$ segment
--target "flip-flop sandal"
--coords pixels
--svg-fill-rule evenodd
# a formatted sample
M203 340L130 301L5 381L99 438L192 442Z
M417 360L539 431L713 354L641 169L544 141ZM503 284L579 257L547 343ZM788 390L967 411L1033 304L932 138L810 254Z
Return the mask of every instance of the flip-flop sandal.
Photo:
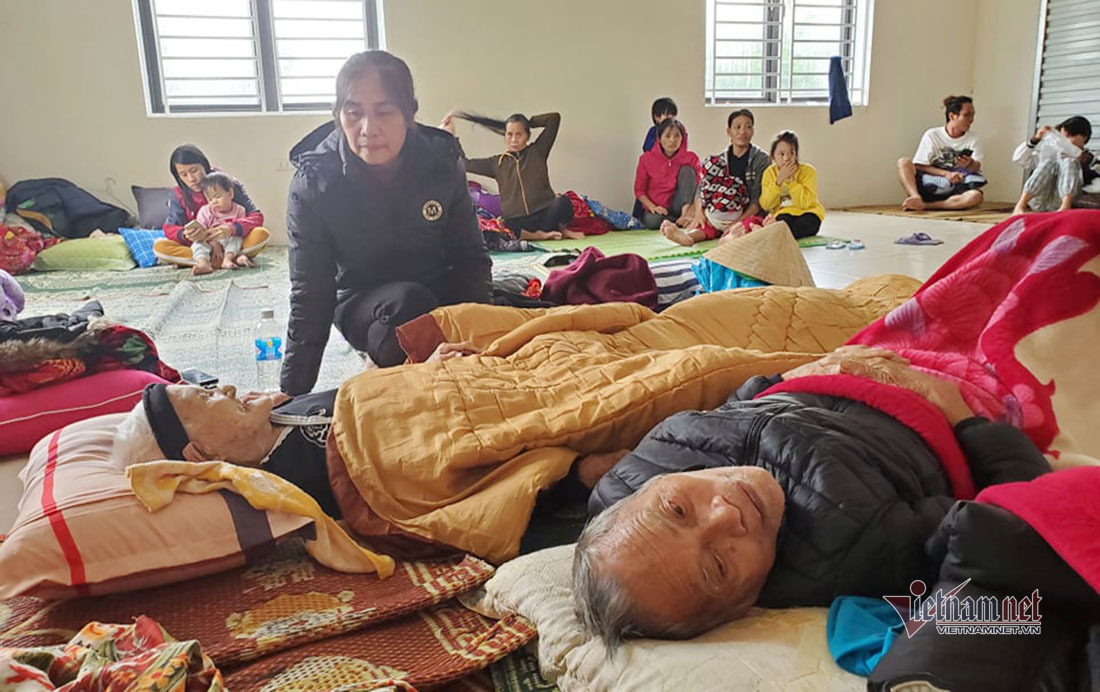
M865 246L860 239L854 239L849 242L848 247L851 250L860 250L865 249Z
M828 243L825 247L829 250L835 250L844 249L847 245L846 241L839 240L835 240Z
M905 245L938 245L943 243L943 240L933 238L926 233L922 232L915 232L908 236L898 238L894 243Z

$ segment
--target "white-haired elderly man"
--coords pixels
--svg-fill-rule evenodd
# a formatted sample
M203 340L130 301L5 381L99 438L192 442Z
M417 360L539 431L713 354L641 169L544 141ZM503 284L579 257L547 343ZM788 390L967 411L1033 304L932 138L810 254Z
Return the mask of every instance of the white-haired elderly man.
M596 483L588 504L593 517L579 538L574 560L574 593L579 617L613 648L630 636L688 638L743 615L755 603L766 607L827 606L836 596L905 593L912 579L932 580L940 563L926 555L923 547L955 503L954 495L1001 482L1030 480L1051 469L1045 458L1019 429L975 416L954 384L917 371L889 351L848 346L833 355L775 378L753 377L717 410L678 413L660 424ZM845 395L782 388L806 375L840 375Z

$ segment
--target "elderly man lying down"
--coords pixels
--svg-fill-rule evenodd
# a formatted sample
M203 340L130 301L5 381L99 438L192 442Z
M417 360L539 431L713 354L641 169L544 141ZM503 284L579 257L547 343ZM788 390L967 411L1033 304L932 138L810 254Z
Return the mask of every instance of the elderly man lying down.
M1023 531L1012 523L990 520L980 503L958 503L995 484L1034 480L1051 470L1044 451L1060 466L1100 462L1100 437L1096 430L1098 369L1079 346L1100 337L1100 212L1012 219L986 232L949 261L909 301L853 338L853 345L780 377L750 379L716 410L677 413L654 428L598 482L588 502L593 518L579 539L573 568L578 615L612 646L628 636L690 637L743 614L753 604L774 607L827 604L840 595L882 596L908 593L914 579L934 583L947 547L969 528L982 525L988 550L969 549L941 564L947 572L981 568L987 577L1000 571ZM972 561L1000 553L1000 565Z
M590 499L590 510L597 515L581 535L575 557L576 593L584 620L613 644L627 635L687 638L742 615L754 604L773 607L824 605L843 594L878 596L906 592L913 579L931 580L939 565L924 554L924 546L955 502L954 489L969 485L968 471L978 488L998 483L1031 480L1051 469L1043 455L1018 428L975 416L954 384L919 371L889 351L854 346L775 378L754 377L717 410L677 414L659 425L599 481ZM802 376L819 385L834 377L849 382L843 397L799 386Z

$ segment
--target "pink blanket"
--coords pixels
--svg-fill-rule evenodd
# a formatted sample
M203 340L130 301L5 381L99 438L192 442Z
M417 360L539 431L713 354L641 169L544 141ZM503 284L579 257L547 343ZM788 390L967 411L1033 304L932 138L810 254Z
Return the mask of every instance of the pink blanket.
M1014 217L984 232L942 266L911 299L858 334L849 342L891 349L909 359L915 367L958 383L967 402L979 414L1020 427L1039 448L1057 458L1063 452L1073 453L1074 463L1098 463L1087 457L1100 458L1100 434L1095 417L1100 379L1095 354L1100 333L1100 210L1075 211Z

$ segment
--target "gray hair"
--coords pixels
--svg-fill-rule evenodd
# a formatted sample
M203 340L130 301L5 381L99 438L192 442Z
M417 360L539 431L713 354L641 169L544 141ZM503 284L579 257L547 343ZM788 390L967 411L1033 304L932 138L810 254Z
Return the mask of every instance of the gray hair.
M143 403L139 402L129 413L117 428L114 436L111 457L119 466L126 466L147 461L164 459L164 455L157 442L152 428L145 412Z
M616 576L601 568L601 547L632 497L627 497L617 502L590 520L580 534L575 549L573 563L573 595L576 614L586 628L600 637L612 654L628 636L639 636L641 632L634 623L636 619L630 597L626 589Z
M737 603L732 612L714 608L698 614L685 614L684 621L657 625L643 623L629 591L618 576L602 565L609 552L608 538L613 528L626 518L624 514L633 499L658 477L649 480L634 494L618 501L590 520L580 534L575 548L573 564L573 595L575 612L587 630L600 637L612 655L627 638L650 637L669 639L686 639L694 637L734 617L740 617L756 597L754 593L747 604Z

